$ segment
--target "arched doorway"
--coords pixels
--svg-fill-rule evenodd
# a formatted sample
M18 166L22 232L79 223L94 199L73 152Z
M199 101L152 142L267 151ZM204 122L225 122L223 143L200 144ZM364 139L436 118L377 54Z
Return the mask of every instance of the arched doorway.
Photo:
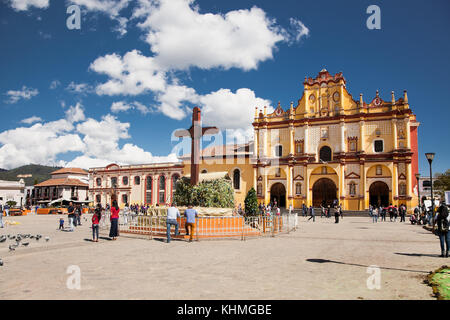
M283 184L281 183L276 183L271 187L270 192L270 200L273 205L276 201L278 207L286 207L286 190Z
M386 183L381 181L377 181L377 182L372 183L369 189L369 201L372 206L380 206L387 207L389 204L389 188L387 184Z
M313 188L313 206L318 207L321 205L328 206L333 204L333 201L337 199L337 188L335 184L331 179L327 178L321 178L314 183Z

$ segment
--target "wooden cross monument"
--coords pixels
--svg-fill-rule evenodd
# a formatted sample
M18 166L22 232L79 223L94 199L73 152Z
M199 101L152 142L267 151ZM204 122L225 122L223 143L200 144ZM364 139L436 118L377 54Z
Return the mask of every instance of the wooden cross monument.
M201 111L199 107L195 107L193 110L192 122L192 126L188 129L178 130L174 133L175 136L180 138L183 137L190 136L192 140L191 143L191 180L190 178L191 185L196 185L199 181L199 176L200 150L200 142L203 135L210 134L217 134L219 131L217 127L202 127L201 122Z

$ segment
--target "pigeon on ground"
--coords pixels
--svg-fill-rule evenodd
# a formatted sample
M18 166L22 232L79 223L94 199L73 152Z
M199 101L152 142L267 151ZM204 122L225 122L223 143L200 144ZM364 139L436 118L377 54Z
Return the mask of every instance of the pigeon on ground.
M32 235L28 238L33 239L36 237L33 235Z
M15 239L15 237L13 234L12 236L8 235L8 238L11 239Z
M3 262L1 258L0 261L0 266L3 266Z
M51 239L47 236L46 235L45 239L47 242Z
M5 242L6 241L6 237L4 236L3 235L0 239L0 242Z
M29 242L23 242L22 245L24 246L28 246L29 244Z
M18 245L10 245L9 248L10 251L14 251L15 249Z

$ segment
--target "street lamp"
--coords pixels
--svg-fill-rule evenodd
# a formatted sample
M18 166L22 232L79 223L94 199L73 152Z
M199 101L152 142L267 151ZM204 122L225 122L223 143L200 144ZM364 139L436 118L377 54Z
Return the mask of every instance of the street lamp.
M422 213L420 212L421 208L421 204L420 191L420 173L416 173L415 175L417 182L418 198L419 202L418 200L419 213Z
M427 159L429 163L430 169L430 173L431 191L432 211L431 219L434 224L434 204L433 189L433 185L432 166L432 162L434 158L435 154L436 153L425 153Z

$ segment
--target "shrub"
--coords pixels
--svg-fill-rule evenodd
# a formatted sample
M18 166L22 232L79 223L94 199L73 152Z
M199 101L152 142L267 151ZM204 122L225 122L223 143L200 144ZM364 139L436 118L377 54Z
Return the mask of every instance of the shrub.
M230 181L224 178L201 182L195 186L191 186L188 178L183 177L183 178L177 181L176 188L174 195L174 200L178 206L187 206L190 204L194 206L207 207L230 208L234 208L234 194L231 183Z
M256 192L254 188L252 187L248 192L245 199L244 203L245 207L245 213L248 215L256 215L258 212L258 202Z

